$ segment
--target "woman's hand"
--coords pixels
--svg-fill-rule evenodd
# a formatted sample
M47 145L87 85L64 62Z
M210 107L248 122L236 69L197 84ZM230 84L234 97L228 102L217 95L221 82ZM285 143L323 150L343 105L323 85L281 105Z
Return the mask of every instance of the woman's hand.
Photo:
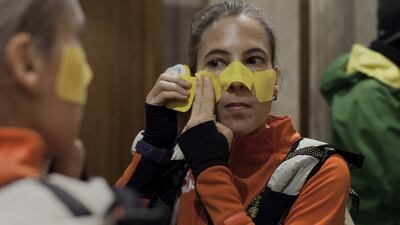
M170 150L174 148L178 130L177 123L177 115L175 111L166 108L165 105L168 101L187 100L189 96L190 83L178 77L174 70L170 68L164 73L160 75L152 89L149 93L146 98L145 110L146 116L146 128L142 138L149 144L163 149Z
M184 80L185 79L180 78L175 74L168 72L164 72L166 73L161 74L157 80L155 84L149 93L146 98L146 103L151 105L160 106L164 106L169 101L183 100L181 101L187 100L190 94L188 90L190 89L191 85L189 82Z
M215 102L214 91L213 86L211 81L208 77L202 76L197 77L196 93L192 108L191 115L189 120L184 129L182 133L191 128L208 121L213 121L215 116L214 115ZM233 132L227 127L219 122L215 122L218 132L224 135L230 145L233 138Z
M220 133L226 138L229 145L229 150L233 139L233 134L232 130L227 127L221 123L217 122L216 121L216 126L219 133Z
M233 134L231 130L218 122L214 122L214 93L211 81L208 77L199 76L197 78L196 93L192 108L191 116L178 141L181 149L191 169L194 176L197 177L200 173L208 168L215 166L228 166L230 144Z

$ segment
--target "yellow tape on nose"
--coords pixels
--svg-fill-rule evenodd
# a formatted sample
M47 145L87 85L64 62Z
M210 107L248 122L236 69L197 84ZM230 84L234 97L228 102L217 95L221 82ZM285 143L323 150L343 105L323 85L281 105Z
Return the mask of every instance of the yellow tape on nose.
M244 85L248 89L252 91L254 87L256 97L259 102L271 101L273 97L274 90L276 82L276 73L273 69L256 72L253 72L241 63L237 61L230 63L219 75L219 80L223 89L226 90L234 83L240 83Z
M77 104L82 105L86 103L87 95L87 90L90 83L92 79L92 71L90 67L87 62L85 54L82 48L77 47L65 46L62 51L62 57L59 71L57 75L57 79L55 87L57 96L61 99L65 101L71 102Z

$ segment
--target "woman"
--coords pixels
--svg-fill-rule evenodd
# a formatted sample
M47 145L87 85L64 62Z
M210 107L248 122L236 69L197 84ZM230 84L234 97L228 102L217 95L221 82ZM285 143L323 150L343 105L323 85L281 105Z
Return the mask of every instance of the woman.
M249 89L242 80L250 79L251 74L265 74L276 68L275 60L275 39L272 31L259 9L236 1L218 3L201 11L193 22L190 46L190 67L193 73L200 71L212 72L220 81L222 86L226 79L230 79L227 71L240 71L250 75L232 80L227 87L222 89L219 101L215 104L213 85L207 76L197 76L196 92L190 117L177 141L191 170L182 187L182 193L172 213L178 224L254 224L247 209L256 202L258 197L263 191L272 174L288 154L289 150L302 138L292 126L291 117L277 117L270 115L272 100L260 101L258 94L263 88L257 89L257 82ZM161 175L176 170L177 161L170 161L177 134L177 120L174 112L164 107L167 103L188 100L192 84L170 73L163 73L146 98L146 107L147 126L142 139L136 146L138 152L134 154L132 162L117 184L121 186L126 185L136 188L150 198L156 196L159 200L150 204L157 206L162 202L167 203L172 201L165 192L177 187L172 184L168 186ZM284 219L284 224L344 224L345 205L349 189L350 177L346 162L339 155L332 155L306 183ZM276 95L277 91L274 83L269 93ZM270 202L272 208L280 202Z
M84 152L79 141L74 141L77 139L88 83L90 81L91 73L85 60L80 38L85 22L84 14L78 2L74 0L59 0L55 1L37 0L25 0L17 3L13 1L1 0L0 25L2 31L0 35L0 82L1 86L0 99L1 108L0 115L0 128L16 128L11 132L16 136L35 136L35 141L39 137L49 151L45 152L47 159L53 166L53 171L74 177L79 177L82 172L84 157ZM7 134L8 130L0 130ZM69 86L74 84L75 88ZM41 167L39 173L43 172Z
M88 181L73 179L81 176L84 162L84 150L77 139L81 118L86 100L86 93L91 77L91 72L81 45L81 35L84 30L85 18L78 0L0 0L0 174L0 224L18 225L25 224L109 224L118 219L124 219L120 212L126 208L135 208L135 199L129 194L123 196L133 199L128 205L119 204L117 197L106 181L100 178L94 178ZM49 162L53 165L53 173L49 174ZM117 207L113 218L110 213ZM126 219L131 220L138 219L134 216Z

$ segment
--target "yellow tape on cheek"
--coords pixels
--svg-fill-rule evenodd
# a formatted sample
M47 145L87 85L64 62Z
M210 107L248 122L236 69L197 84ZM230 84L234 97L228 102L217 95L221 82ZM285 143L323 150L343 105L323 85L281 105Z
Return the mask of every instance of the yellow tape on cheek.
M86 103L87 95L87 90L90 83L92 79L92 71L86 60L86 57L83 49L76 47L64 47L62 54L62 58L59 71L57 75L56 88L56 93L59 98L65 101L71 102L77 104L82 105Z
M275 70L264 70L266 71L256 72L254 74L254 85L257 101L262 102L271 101L273 99L273 95L276 82L276 74Z
M194 99L196 82L196 77L195 77L188 75L184 75L180 74L177 76L191 83L191 87L189 90L190 95L187 101L174 101L166 104L166 107L173 110L181 112L185 112L189 110L191 107Z

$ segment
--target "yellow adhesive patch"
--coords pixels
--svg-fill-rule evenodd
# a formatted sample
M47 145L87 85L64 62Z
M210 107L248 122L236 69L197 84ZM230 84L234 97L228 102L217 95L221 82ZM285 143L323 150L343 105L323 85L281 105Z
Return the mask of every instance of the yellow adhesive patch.
M237 61L230 63L220 74L219 77L220 84L221 82L221 87L225 90L227 90L231 84L235 82L239 82L243 84L250 90L252 89L252 86L254 82L253 75L253 73L246 67L241 63Z
M238 61L233 62L221 72L219 76L219 80L223 89L227 90L232 83L237 82L244 84L251 91L254 85L256 97L259 102L271 101L273 97L274 90L276 82L276 73L273 69L257 72L253 72L241 63Z
M187 101L177 101L171 102L166 104L166 107L173 110L181 112L185 112L189 110L191 108L194 98L196 83L196 77L191 76L190 74L190 70L187 65L182 65L178 65L170 68L166 70L167 73L171 73L175 74L179 77L191 83L191 87L189 90L190 95Z
M263 102L270 101L273 99L274 90L276 82L276 71L274 70L264 70L266 71L256 72L254 74L254 86L256 94L256 97L259 102Z
M55 86L57 95L60 99L77 104L82 105L86 103L87 95L87 90L93 76L92 71L88 63L87 64L86 56L82 48L76 47L67 46L63 49L61 62L59 71L57 75L57 80Z

